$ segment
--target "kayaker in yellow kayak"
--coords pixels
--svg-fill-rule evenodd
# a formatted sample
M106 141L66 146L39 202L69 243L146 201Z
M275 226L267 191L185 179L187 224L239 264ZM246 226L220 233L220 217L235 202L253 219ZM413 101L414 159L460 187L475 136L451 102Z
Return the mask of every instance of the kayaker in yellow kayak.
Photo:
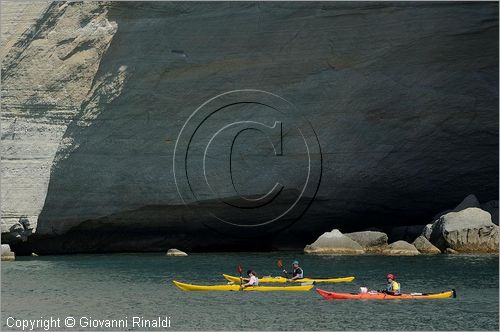
M297 279L301 279L304 278L304 274L303 270L299 267L299 263L296 259L294 262L293 260L292 266L293 272L287 272L284 268L283 272L285 275L286 276L291 274L292 276L292 278L288 279L288 281L292 281Z
M386 290L382 291L385 293L392 295L400 295L400 291L401 287L399 283L396 280L396 279L395 275L391 274L388 274L387 277L387 285Z
M249 278L249 281L246 283L241 285L242 288L253 286L258 286L258 279L256 274L253 270L249 270L248 269L247 274Z

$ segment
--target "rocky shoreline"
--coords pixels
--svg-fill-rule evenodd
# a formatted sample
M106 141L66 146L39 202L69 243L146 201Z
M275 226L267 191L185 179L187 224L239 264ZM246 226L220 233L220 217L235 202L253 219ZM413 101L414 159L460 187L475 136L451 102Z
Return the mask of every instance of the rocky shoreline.
M304 253L308 254L329 255L352 255L367 254L397 256L411 256L420 255L473 253L490 254L498 254L499 250L498 231L498 201L490 201L482 206L474 195L469 195L454 209L437 214L434 221L423 228L420 235L411 243L401 240L388 244L388 235L382 232L374 231L363 231L343 234L337 229L324 233L314 242L304 248ZM485 212L482 208L490 210Z
M420 234L411 242L398 239L393 242L389 242L390 236L384 232L369 230L347 233L343 233L337 229L325 233L320 236L312 243L306 246L303 250L305 254L322 255L367 255L408 256L446 254L499 254L498 201L490 201L485 205L480 203L474 195L469 195L458 205L454 209L445 211L437 214L434 221L422 228ZM15 255L8 244L2 244L2 261L10 261L15 260ZM187 256L186 252L172 248L167 251L166 256ZM488 211L482 210L487 207Z

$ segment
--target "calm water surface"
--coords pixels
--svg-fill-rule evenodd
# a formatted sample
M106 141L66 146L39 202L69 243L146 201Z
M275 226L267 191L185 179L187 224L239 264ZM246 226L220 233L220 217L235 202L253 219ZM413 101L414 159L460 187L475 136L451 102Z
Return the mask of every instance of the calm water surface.
M91 317L95 319L121 319L125 317L140 316L151 319L160 316L169 316L172 330L224 329L241 330L499 330L499 272L498 257L478 256L448 256L394 257L358 256L316 257L290 253L234 253L230 254L193 254L188 257L167 257L157 254L84 255L22 258L14 262L2 263L1 280L2 329L7 330L6 319L10 316L20 319L36 319L40 317ZM172 284L172 280L204 284L224 283L221 273L235 274L236 266L241 263L244 269L253 268L261 275L280 273L275 265L278 257L288 263L297 257L308 276L332 277L353 275L357 278L352 283L321 285L323 289L350 292L356 292L361 285L377 290L384 287L385 276L389 271L397 275L405 292L432 292L456 288L458 297L454 299L414 301L325 301L315 291L299 293L233 292L182 292Z

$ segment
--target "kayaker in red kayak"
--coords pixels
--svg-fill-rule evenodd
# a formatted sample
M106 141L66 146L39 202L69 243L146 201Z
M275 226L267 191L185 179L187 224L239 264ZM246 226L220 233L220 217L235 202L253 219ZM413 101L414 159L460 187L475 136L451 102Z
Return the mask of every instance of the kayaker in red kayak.
M400 291L401 286L400 285L396 280L396 279L395 275L391 274L388 274L387 277L387 288L382 292L392 295L399 295L401 294Z
M299 263L296 259L294 262L293 260L292 266L293 272L288 272L285 270L283 270L283 274L284 272L285 276L290 274L292 275L292 279L288 279L288 281L292 281L297 279L301 279L304 278L304 274L303 270L299 267Z
M249 281L246 283L241 285L241 287L258 286L258 279L256 274L253 270L249 270L248 269L247 274L249 278Z

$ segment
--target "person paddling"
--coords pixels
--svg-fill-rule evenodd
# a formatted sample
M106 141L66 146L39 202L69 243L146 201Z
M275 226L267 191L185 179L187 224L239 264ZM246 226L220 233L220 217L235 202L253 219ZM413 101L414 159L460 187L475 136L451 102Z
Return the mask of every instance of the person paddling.
M246 287L254 286L258 286L258 279L256 274L253 270L249 270L248 269L247 274L249 278L249 281L246 283L241 285L241 287L245 288Z
M286 275L292 274L292 278L288 279L288 281L293 281L297 279L301 279L304 278L304 274L303 270L299 267L299 263L296 259L294 262L293 260L292 266L293 272L288 272L285 270L283 270L283 273Z
M395 275L391 274L388 274L387 277L387 285L386 290L382 291L385 293L392 295L400 295L400 287L401 289L400 283L397 282L396 279Z

